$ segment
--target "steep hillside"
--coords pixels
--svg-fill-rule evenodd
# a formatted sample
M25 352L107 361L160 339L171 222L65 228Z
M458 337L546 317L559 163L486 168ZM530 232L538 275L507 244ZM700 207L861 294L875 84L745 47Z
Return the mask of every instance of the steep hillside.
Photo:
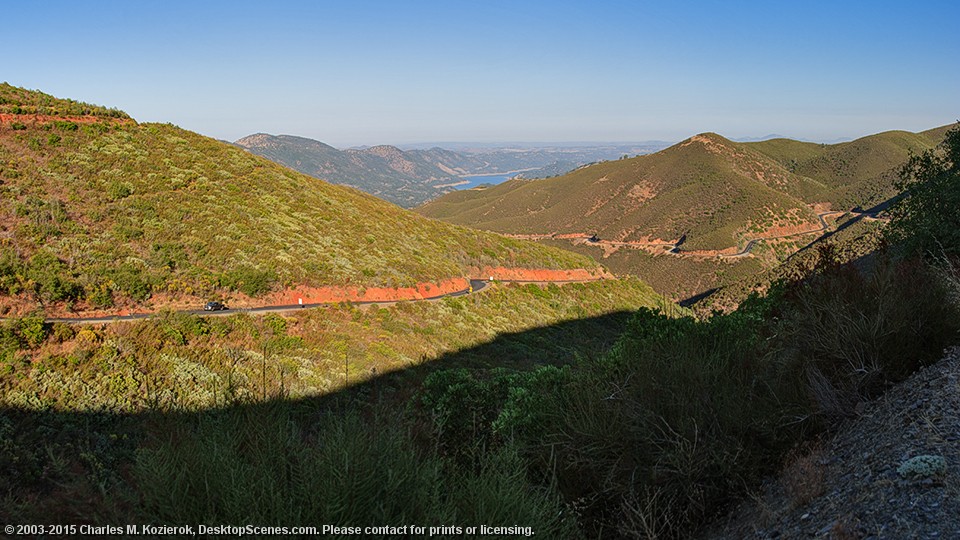
M392 146L380 146L359 150L341 150L312 139L287 135L276 136L261 133L244 137L234 143L251 152L308 175L334 183L351 186L404 207L415 206L453 189L452 185L461 181L458 177L432 164L414 153L404 152Z
M230 145L166 124L136 124L120 115L84 116L78 122L13 113L0 119L0 189L5 203L0 208L0 296L6 308L65 302L79 309L145 300L154 295L204 296L239 291L252 295L291 285L402 286L463 276L484 265L541 268L597 267L589 258L551 248L429 220L352 189L336 186L290 170ZM19 90L26 98L4 96L4 107L25 109L26 105L46 98Z
M960 447L957 443L960 423L960 349L948 349L942 361L921 370L880 397L858 407L858 414L844 422L836 434L792 457L777 476L767 479L762 488L732 512L704 531L701 537L713 539L810 538L960 538L960 472L956 465L960 460ZM935 466L927 468L912 466L927 460ZM941 469L935 465L939 462L947 465Z
M702 134L655 154L586 167L557 178L532 181L512 181L492 188L454 193L431 202L418 209L422 214L452 222L505 233L550 235L585 234L616 242L658 243L683 241L682 250L721 250L736 247L747 236L807 230L818 227L817 217L803 199L815 200L827 188L818 182L795 175L764 155L714 134Z

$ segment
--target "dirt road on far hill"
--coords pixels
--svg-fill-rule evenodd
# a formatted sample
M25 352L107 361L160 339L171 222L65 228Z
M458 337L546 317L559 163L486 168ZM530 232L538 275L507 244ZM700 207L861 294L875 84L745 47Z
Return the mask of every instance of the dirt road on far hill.
M701 258L739 258L749 255L758 242L770 240L774 240L823 232L831 228L824 218L828 216L837 216L849 214L858 219L878 219L878 212L834 211L828 211L816 214L821 224L819 228L773 236L752 238L748 240L744 247L739 251L732 253L725 253L713 251L699 251L695 250L685 251L681 249L682 241L662 242L616 241L604 240L585 233L567 234L502 234L507 237L528 240L563 239L603 247L618 248L622 247L635 248L664 248L664 252L670 253L674 255Z

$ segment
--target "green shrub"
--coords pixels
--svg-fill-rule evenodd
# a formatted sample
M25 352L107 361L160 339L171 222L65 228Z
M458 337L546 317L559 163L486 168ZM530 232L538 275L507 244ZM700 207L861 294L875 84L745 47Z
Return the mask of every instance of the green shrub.
M73 339L76 334L73 326L63 323L54 323L52 326L52 334L58 343L66 342Z
M944 349L960 338L960 312L956 303L951 301L950 285L932 269L918 260L893 261L882 256L870 274L864 274L851 264L835 266L796 288L787 299L788 308L780 328L785 344L802 358L809 381L812 397L821 413L832 416L851 415L857 403L874 397L894 383L900 382L919 368L939 360Z
M30 259L25 270L26 278L32 282L34 292L43 302L71 301L79 299L83 293L82 287L78 284L66 266L53 254L45 250L41 250L34 254Z
M24 344L31 348L35 348L44 342L48 334L48 329L42 312L36 312L17 320L17 332L22 339Z
M960 191L960 124L948 131L943 142L936 148L911 157L907 164L900 170L900 181L896 187L906 194L891 210L892 217L888 233L894 241L903 242L909 253L938 257L960 255Z
M188 313L169 311L162 311L158 318L162 333L170 343L177 345L184 345L194 338L210 335L210 328L206 318Z
M269 313L264 316L263 321L265 326L270 329L275 336L285 335L287 328L287 322L285 318L274 313Z
M96 308L106 308L114 305L113 295L111 290L103 283L97 283L87 287L85 294L86 301L92 306Z
M108 195L112 200L117 201L125 198L129 196L133 193L133 186L128 182L115 181L110 183L108 190Z
M776 455L803 435L802 424L785 433L779 431L786 419L803 410L804 398L787 366L782 366L769 355L767 320L774 316L775 296L753 299L737 312L700 321L689 318L673 319L651 310L640 310L617 345L601 360L577 363L562 391L552 394L553 403L540 405L547 413L543 420L542 435L526 441L526 447L542 468L553 469L566 500L580 502L588 536L603 531L619 530L625 537L642 536L653 530L665 535L685 535L743 485L755 481L777 461Z
M152 288L144 274L143 266L131 263L124 263L108 274L114 283L115 288L134 300L143 301L147 299L151 296Z
M25 268L23 262L13 250L9 248L4 247L0 249L0 292L12 295L19 293L22 288L22 278L25 272Z
M269 292L277 278L276 273L272 270L261 270L251 267L240 267L229 271L221 275L219 279L220 285L231 290L238 290L249 296L257 296Z
M538 535L553 538L569 538L572 532L555 497L529 486L521 460L507 450L486 455L478 471L449 469L444 461L432 453L418 451L398 418L380 413L363 419L354 413L335 415L325 414L307 430L302 427L288 402L199 413L193 421L174 424L175 436L160 436L138 452L134 474L142 492L143 517L160 522L208 522L282 524L290 525L336 523L347 525L402 524L444 525L517 524L532 527Z

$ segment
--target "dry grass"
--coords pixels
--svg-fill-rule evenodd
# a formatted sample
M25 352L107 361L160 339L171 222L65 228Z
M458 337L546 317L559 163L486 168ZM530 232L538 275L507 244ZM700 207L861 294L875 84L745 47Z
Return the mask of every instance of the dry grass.
M792 507L799 507L811 501L822 494L825 489L825 466L822 462L823 458L823 449L819 442L803 450L796 450L787 457L786 464L781 474L784 490Z

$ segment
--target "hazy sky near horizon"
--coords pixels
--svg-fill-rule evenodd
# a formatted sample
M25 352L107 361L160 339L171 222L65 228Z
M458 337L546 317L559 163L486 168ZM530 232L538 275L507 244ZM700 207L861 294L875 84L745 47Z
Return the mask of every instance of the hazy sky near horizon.
M892 129L923 130L960 119L960 1L942 1L657 1L339 1L35 1L4 5L6 53L0 66L0 81L74 99L121 108L140 121L170 122L206 135L231 141L255 132L302 135L338 146L435 141L607 141L678 140L708 130L734 138L772 134L826 141Z

